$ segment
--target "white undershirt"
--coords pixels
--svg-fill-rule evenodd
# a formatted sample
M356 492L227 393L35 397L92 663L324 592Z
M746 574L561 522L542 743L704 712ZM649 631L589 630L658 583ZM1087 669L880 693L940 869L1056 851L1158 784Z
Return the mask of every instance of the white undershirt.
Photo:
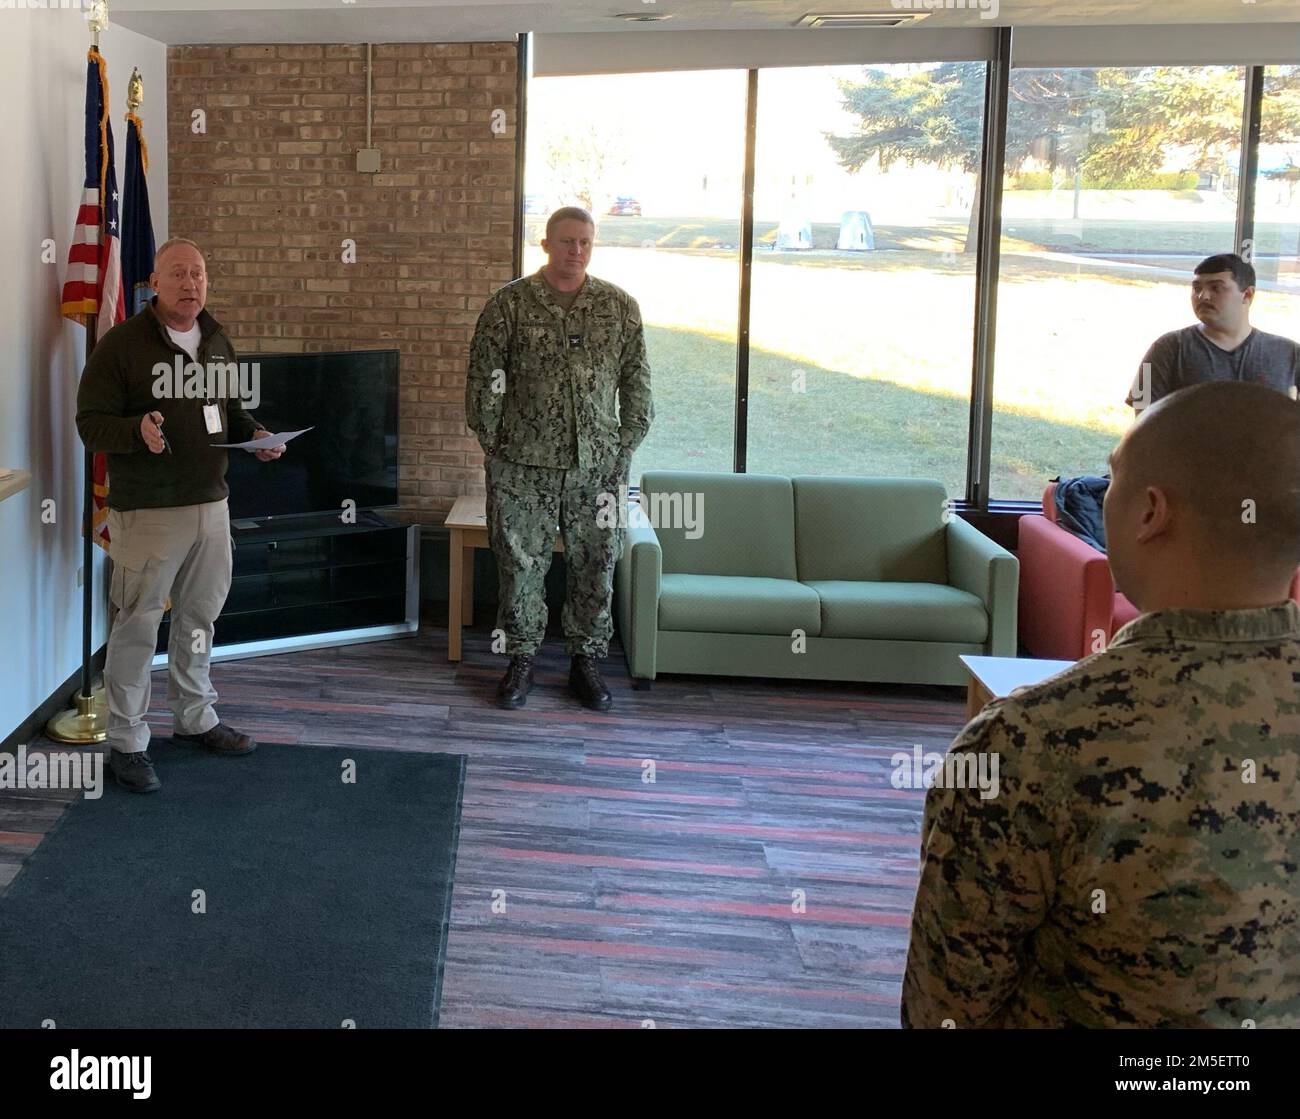
M201 337L201 330L197 322L188 331L182 332L177 331L168 326L166 329L169 336L173 342L187 352L192 360L197 361L197 355Z

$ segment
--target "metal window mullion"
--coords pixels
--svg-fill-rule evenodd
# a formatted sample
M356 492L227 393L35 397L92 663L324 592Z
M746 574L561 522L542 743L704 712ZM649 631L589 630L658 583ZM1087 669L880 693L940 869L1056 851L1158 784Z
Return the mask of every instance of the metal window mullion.
M1235 234L1236 252L1250 260L1254 260L1253 243L1249 246L1251 251L1247 254L1247 242L1253 242L1254 228L1255 192L1258 170L1263 87L1265 83L1265 67L1251 66L1246 69Z
M746 472L747 450L749 367L750 348L749 343L754 223L753 203L755 186L756 126L758 95L758 69L749 69L748 74L746 108L746 130L743 178L740 277L736 363L733 462L735 473Z
M523 273L525 229L524 208L526 157L527 95L530 60L531 32L517 35L516 63L517 67L516 98L516 140L512 261L512 278L519 278Z
M980 211L978 217L975 315L968 450L966 499L970 507L983 511L988 508L996 326L996 300L1000 255L1001 215L1009 76L1011 65L1012 27L998 28L996 52L987 69L980 174Z

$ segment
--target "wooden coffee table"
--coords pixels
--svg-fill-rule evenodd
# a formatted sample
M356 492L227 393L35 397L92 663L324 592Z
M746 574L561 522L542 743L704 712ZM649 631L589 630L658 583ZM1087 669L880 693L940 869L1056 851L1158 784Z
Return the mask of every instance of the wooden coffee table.
M960 659L970 674L967 697L967 720L973 719L985 705L993 699L1008 696L1015 688L1036 684L1072 666L1075 661L962 655Z
M474 550L490 548L486 517L486 495L463 495L458 497L444 523L450 531L448 658L455 663L462 659L462 627L472 623L474 588ZM554 550L562 553L563 547L557 528L557 536Z

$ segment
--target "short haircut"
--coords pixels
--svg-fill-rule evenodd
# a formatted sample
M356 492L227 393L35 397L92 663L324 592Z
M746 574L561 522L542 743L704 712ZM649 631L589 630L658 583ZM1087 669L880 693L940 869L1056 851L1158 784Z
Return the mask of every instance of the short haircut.
M1300 564L1300 404L1266 385L1237 382L1206 382L1176 391L1145 410L1126 437L1120 457L1124 486L1131 493L1152 485L1164 490L1176 515L1184 514L1188 525L1206 547L1206 554L1217 556L1233 567L1265 577L1280 576Z
M182 237L175 237L169 239L156 249L154 260L154 270L158 272L160 263L164 255L169 249L181 245L186 245L195 249L202 258L204 254L200 246L192 240Z
M1239 290L1243 291L1256 285L1256 273L1252 265L1236 254L1226 253L1211 256L1199 263L1193 271L1197 275L1231 272Z
M595 223L590 212L585 209L574 206L566 206L555 211L548 219L546 227L546 234L547 240L552 236L555 226L566 220L575 220L583 222L595 228Z

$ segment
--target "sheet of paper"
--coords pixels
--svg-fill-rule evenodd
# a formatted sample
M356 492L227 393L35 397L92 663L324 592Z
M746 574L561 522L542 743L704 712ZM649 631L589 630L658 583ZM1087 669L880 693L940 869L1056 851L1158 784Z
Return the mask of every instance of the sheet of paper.
M261 438L235 444L211 444L211 446L228 449L242 449L250 452L261 449L269 449L283 445L314 428L310 427L296 431L278 434L270 434Z

